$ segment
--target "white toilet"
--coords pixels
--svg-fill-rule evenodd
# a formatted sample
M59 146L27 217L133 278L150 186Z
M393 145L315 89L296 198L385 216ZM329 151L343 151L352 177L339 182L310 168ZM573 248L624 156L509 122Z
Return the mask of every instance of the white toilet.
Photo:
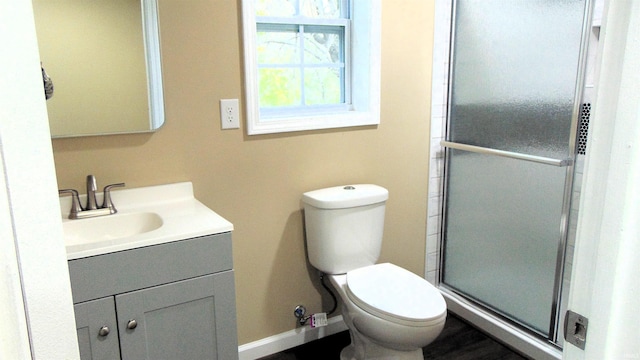
M351 334L351 344L341 352L341 360L398 359L423 360L422 348L432 342L442 331L446 318L446 303L438 290L424 279L404 269L389 263L375 264L379 257L383 234L385 206L389 191L377 185L364 184L327 188L304 193L302 199L304 204L307 247L309 260L314 267L329 275L330 280L342 300L342 314Z

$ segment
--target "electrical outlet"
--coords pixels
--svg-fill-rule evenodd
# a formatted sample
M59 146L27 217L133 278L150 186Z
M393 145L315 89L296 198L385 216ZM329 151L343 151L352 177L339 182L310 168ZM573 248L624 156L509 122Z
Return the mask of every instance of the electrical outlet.
M239 116L239 104L238 99L220 99L220 107L221 125L222 129L237 129L240 127Z

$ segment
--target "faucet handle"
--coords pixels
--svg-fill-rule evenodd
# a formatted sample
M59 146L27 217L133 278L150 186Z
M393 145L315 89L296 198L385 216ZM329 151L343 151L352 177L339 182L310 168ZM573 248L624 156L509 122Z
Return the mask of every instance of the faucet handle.
M78 192L74 189L61 189L63 190L59 190L59 195L70 194L71 194L72 199L72 203L70 212L68 218L71 219L75 219L78 217L78 213L82 212L84 210L80 204L79 196Z
M117 212L117 210L114 205L111 198L111 189L117 187L124 187L126 183L114 183L116 184L111 184L104 187L103 192L103 203L102 208L107 208L109 209L111 214L113 214Z

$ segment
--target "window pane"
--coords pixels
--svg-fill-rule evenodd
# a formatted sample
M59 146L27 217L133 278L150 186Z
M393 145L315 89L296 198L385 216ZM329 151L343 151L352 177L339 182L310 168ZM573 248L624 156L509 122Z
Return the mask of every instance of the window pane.
M301 13L303 16L310 17L335 18L341 18L341 10L340 5L342 1L340 0L302 0L302 6Z
M339 104L343 102L342 98L341 83L341 68L331 68L320 67L316 68L308 68L304 70L305 80L305 105L320 105Z
M347 63L345 48L348 22L339 19L349 14L345 8L347 0L254 0L256 5L256 15L265 17L256 21L257 33L257 52L259 95L259 105L263 110L308 111L305 107L316 107L311 111L317 111L318 106L345 104L346 93L345 75ZM286 21L285 17L291 17L291 22Z
M257 36L257 59L259 64L283 64L300 63L299 46L299 33L296 31L283 31L279 32L273 31L262 31L259 29Z
M292 106L301 104L301 94L300 69L278 68L259 68L259 103L260 107Z
M343 33L342 28L338 29L326 29L322 31L317 31L317 27L305 27L304 44L305 63L318 64L342 63L343 59L342 53L342 45Z
M344 14L347 12L342 7L343 0L255 0L256 16L262 16L285 17L303 15L301 16L316 18L345 18Z
M293 16L297 15L297 0L255 0L256 16Z

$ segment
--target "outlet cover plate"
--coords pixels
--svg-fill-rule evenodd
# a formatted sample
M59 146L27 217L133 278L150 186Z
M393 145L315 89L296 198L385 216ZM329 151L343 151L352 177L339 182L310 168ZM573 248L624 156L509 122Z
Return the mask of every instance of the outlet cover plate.
M220 109L221 125L222 129L240 129L239 108L239 103L238 99L220 99Z

